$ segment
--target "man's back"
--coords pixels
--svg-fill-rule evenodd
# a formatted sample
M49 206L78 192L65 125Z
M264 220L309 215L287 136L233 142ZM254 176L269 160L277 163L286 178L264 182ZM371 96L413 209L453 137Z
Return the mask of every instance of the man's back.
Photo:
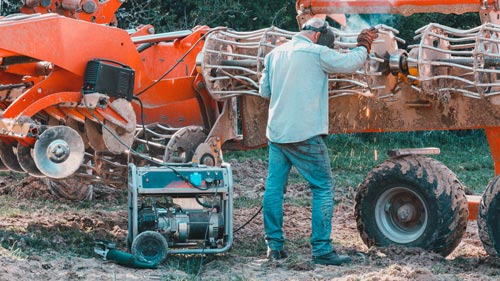
M328 73L337 72L352 72L360 68L364 62L367 54L365 48L357 48L347 54L342 54L323 46L315 44L308 38L299 34L293 37L291 41L276 48L265 58L265 68L261 81L261 95L270 98L270 103L267 136L270 141L281 143L299 142L314 136L328 133Z

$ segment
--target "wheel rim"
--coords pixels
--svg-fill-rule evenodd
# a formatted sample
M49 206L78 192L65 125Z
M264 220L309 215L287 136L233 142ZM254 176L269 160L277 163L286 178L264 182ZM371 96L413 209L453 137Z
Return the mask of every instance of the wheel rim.
M164 261L167 255L168 244L166 240L160 233L153 231L145 231L138 235L134 240L131 247L132 253L141 259L151 262L156 263L160 263Z
M404 187L394 187L384 192L377 201L375 209L375 219L379 230L389 239L396 243L405 244L415 241L423 234L427 226L428 220L428 210L422 198L416 192Z
M142 242L139 251L143 257L147 260L151 261L160 259L162 255L161 248L163 246L161 242L153 239L149 239L147 240Z

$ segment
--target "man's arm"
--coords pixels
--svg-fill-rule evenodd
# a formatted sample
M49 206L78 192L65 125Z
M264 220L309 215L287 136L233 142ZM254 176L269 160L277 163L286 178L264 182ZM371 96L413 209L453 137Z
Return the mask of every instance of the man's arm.
M330 73L350 73L354 72L362 67L365 62L367 58L368 53L366 48L361 46L353 49L347 53L341 53L335 50L327 48L321 48L323 49L320 54L320 62L322 67L325 72Z
M271 91L269 77L269 62L270 64L269 54L265 56L264 63L265 68L262 72L262 74L261 78L259 82L259 92L262 97L266 98L270 98L271 94Z
M329 50L323 50L321 53L321 65L323 68L323 70L329 73L335 72L340 73L350 73L354 72L359 69L363 65L367 58L367 56L370 52L371 46L373 42L378 36L378 30L373 27L371 28L362 30L358 36L357 41L357 48L353 49L350 53L340 53L332 50L330 50L334 52L329 52Z

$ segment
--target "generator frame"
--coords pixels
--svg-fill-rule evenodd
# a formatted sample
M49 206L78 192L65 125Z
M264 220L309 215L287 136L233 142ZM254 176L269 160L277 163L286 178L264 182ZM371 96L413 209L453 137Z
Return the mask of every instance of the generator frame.
M132 242L139 234L139 224L138 220L139 208L138 201L144 197L154 197L195 198L199 195L210 195L221 199L220 213L222 214L224 224L224 230L222 242L216 244L221 247L211 248L206 246L207 238L205 234L205 240L198 240L204 243L198 244L197 248L191 245L188 249L186 245L174 245L175 250L169 247L167 254L215 254L224 252L230 249L233 241L233 180L231 167L229 163L224 163L219 167L215 167L195 164L191 163L179 164L168 163L167 166L157 167L138 167L133 164L129 164L128 183L128 231L127 242L129 249ZM211 182L215 173L215 177L222 175L222 178L216 179L215 183ZM192 211L190 208L184 211ZM177 247L186 247L181 249Z

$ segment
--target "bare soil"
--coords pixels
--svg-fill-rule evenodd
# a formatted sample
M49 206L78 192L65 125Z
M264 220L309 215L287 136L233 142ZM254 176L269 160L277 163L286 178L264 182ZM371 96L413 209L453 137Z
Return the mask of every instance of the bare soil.
M446 258L417 248L390 247L386 248L367 248L359 237L353 213L354 187L340 187L336 189L336 202L332 238L338 251L351 256L354 263L343 267L315 265L311 262L309 242L311 213L307 204L300 205L296 202L310 202L310 193L306 184L298 182L289 184L286 195L285 212L285 230L290 257L284 261L268 262L265 258L265 249L262 219L260 214L245 227L236 233L233 247L229 252L213 257L205 257L202 269L198 277L203 280L498 280L500 273L500 260L487 256L478 237L476 222L469 222L466 233L457 249ZM176 263L186 265L189 261L201 257L177 257L155 270L142 270L127 268L91 255L86 250L95 238L111 239L123 249L127 230L127 211L123 201L109 195L104 198L97 198L87 204L78 204L55 199L39 179L9 175L0 178L0 203L15 209L30 211L6 212L0 213L0 230L2 234L0 252L0 280L185 280L196 279L195 274L176 269ZM258 160L247 160L240 162L232 161L234 176L235 197L261 199L267 170L266 164ZM258 211L259 206L236 208L234 218L235 229L243 224Z

